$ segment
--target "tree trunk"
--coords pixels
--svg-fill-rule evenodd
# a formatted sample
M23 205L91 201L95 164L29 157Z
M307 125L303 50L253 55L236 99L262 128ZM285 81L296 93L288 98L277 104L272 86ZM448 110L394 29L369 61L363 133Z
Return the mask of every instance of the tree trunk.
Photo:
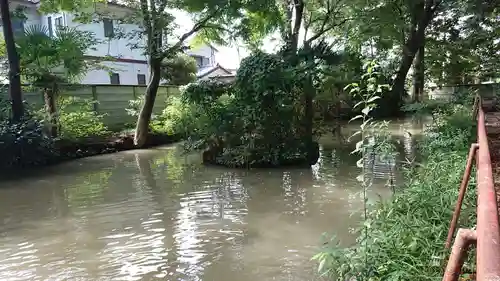
M420 48L424 43L425 35L425 31L427 27L433 18L438 5L431 0L426 0L425 2L423 11L418 16L418 23L415 28L411 30L404 46L403 54L401 59L399 68L396 72L396 76L393 82L392 87L392 91L396 94L402 95L404 92L406 77L415 57L416 54Z
M424 82L424 60L425 40L425 36L423 37L421 46L418 48L415 59L414 63L413 84L413 102L420 102L423 94ZM418 29L419 20L425 12L425 5L424 0L420 0L413 3L412 16L412 25L411 29L414 30Z
M0 10L2 18L3 30L4 37L9 64L9 92L12 104L12 117L14 121L19 121L23 117L24 113L22 98L19 57L15 46L15 42L13 33L8 0L0 0Z
M49 135L55 139L58 135L58 122L56 106L55 97L55 88L50 88L48 87L43 89L45 105L46 112L48 116L49 130Z
M316 89L315 89L312 81L312 77L308 77L306 82L306 86L304 89L304 96L305 106L304 110L305 110L304 118L305 140L308 147L310 147L313 142L313 130L314 110L313 101L315 94Z
M413 101L416 102L421 102L423 99L425 71L424 59L425 43L425 38L424 41L420 47L417 53L415 58L413 78Z
M159 86L160 82L161 70L161 60L154 58L150 59L150 73L151 77L148 85L146 89L144 99L144 103L138 117L136 128L135 132L134 143L137 147L143 147L146 143L148 135L149 129L149 125L151 118L155 100Z
M304 140L306 148L308 162L312 165L316 163L319 157L319 149L314 142L314 136L313 132L314 122L314 108L313 101L316 94L316 89L313 84L313 79L312 74L309 74L305 82L304 88L304 100L305 106L304 111ZM314 57L310 53L310 45L303 46L307 49L306 53L310 54L306 57L306 64L314 63Z

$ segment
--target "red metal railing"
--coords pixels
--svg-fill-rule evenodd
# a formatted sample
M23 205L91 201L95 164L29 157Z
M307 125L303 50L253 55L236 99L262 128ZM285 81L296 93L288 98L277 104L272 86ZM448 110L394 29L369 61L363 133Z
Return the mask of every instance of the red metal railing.
M476 159L477 173L477 192L478 196L477 205L477 223L476 230L464 229L459 229L457 233L443 279L443 281L454 281L459 280L461 269L469 247L472 243L477 245L476 258L476 280L481 281L500 281L500 233L498 209L494 185L491 161L486 129L486 121L485 114L482 107L482 100L478 95L474 107L475 116L477 113L477 144L473 144L470 150L466 168L464 174L461 185L459 195L450 227L446 244L446 248L450 247L451 240L455 231L462 203L471 173L474 155Z

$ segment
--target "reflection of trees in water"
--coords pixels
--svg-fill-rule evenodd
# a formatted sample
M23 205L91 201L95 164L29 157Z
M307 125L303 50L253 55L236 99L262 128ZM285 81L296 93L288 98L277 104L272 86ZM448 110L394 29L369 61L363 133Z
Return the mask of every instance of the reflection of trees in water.
M282 187L284 191L284 200L288 210L286 213L299 216L307 214L307 188L311 187L313 179L313 172L309 169L305 170L289 171L283 172Z
M395 177L396 165L396 157L393 155L385 155L374 151L370 151L363 156L363 162L365 174L366 176L374 179L378 179L394 181Z
M416 158L416 149L415 144L416 140L415 139L412 135L405 133L402 138L402 140L401 140L405 158L412 161L413 160Z
M312 172L314 179L319 180L325 181L327 180L331 181L337 178L340 169L341 161L337 149L328 148L324 148L320 145L320 156L317 163L311 167Z
M233 222L242 222L244 217L247 213L246 203L248 199L248 194L242 183L241 179L235 172L225 172L215 179L215 187L212 191L212 200L214 215L218 215L219 218L224 219L228 219Z
M109 181L112 174L112 170L103 169L95 172L90 172L76 178L75 181L76 184L66 189L68 201L71 207L76 207L87 206L99 203L103 201L104 197L104 193L109 186Z
M159 186L155 176L154 171L162 170L164 163L175 163L170 155L162 157L152 157L148 155L144 155L139 152L134 155L136 164L140 179L142 181L141 188L150 193L155 204L149 207L149 212L154 214L153 220L159 220L162 222L154 224L157 229L159 224L163 227L161 245L155 244L155 252L162 260L156 270L151 275L156 273L156 277L164 276L169 272L176 272L179 263L173 263L168 261L178 260L178 254L179 250L174 240L166 234L174 233L175 225L173 216L175 215L165 210L177 203L172 201L173 193L166 189ZM173 169L174 175L178 176L182 176L182 170L178 169ZM157 234L157 231L147 229L152 235Z
M248 195L237 173L223 171L211 175L214 171L201 166L197 167L189 164L173 150L169 150L160 157L144 157L136 154L136 162L145 186L152 190L153 197L160 208L161 216L166 229L165 233L172 233L172 243L166 246L170 249L168 255L168 272L175 272L174 276L191 280L198 280L209 263L216 260L215 256L220 255L223 248L231 247L229 243L222 238L211 239L211 235L233 237L242 231L233 224L240 225L247 212L246 202ZM161 186L157 186L159 178L162 182Z

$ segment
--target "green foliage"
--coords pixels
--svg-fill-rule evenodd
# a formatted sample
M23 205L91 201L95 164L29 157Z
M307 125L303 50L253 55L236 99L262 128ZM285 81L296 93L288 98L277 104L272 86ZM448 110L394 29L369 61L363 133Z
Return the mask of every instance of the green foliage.
M175 85L185 85L195 81L196 79L197 65L195 60L191 57L184 54L180 54L172 58L163 60L162 67L162 78L167 82L164 84Z
M65 11L80 12L84 9L90 8L99 3L106 3L106 0L45 0L40 2L40 11L44 13L54 13L58 12L62 10Z
M195 105L191 105L182 102L181 98L177 97L169 97L166 108L163 111L159 119L160 119L161 129L163 131L170 135L178 135L184 138L188 138L190 134L197 131L197 126L201 125L204 120L201 120L201 113L199 107Z
M300 92L296 86L301 81L287 62L279 55L257 53L243 61L234 84L226 84L214 81L202 81L188 85L183 93L182 100L185 105L177 111L190 117L182 120L194 125L189 137L192 148L205 148L215 154L212 160L208 162L231 166L272 166L290 164L303 164L307 163L305 147L302 140L300 117L303 110L303 105L300 101ZM196 119L195 124L189 122Z
M53 140L44 134L44 123L32 117L27 116L19 122L13 122L9 120L4 120L0 121L0 151L2 158L0 165L0 169L18 168L22 168L31 166L47 164L57 155Z
M427 138L433 141L428 141L420 147L420 150L428 154L432 153L434 151L458 151L469 148L470 143L474 143L476 128L476 122L472 119L470 107L468 107L461 105L454 105L456 106L451 106L445 111L441 111L434 114L434 123L427 133Z
M95 102L74 97L60 97L58 101L59 111L60 138L67 139L76 140L89 137L104 136L110 133L103 122L103 116L94 111L93 107Z
M45 87L54 83L63 82L68 82L83 75L93 65L85 60L85 53L93 47L98 42L92 32L82 31L75 28L59 28L55 35L50 36L47 27L38 25L31 25L26 28L24 35L19 37L16 41L20 58L21 72L24 78L36 86Z
M418 102L406 104L401 107L402 111L422 116L433 116L438 113L447 113L450 109L450 104L448 101L436 99L432 99L422 102Z
M125 109L128 115L135 117L139 116L140 110L143 104L144 100L144 96L139 96L141 97L131 100L128 101L129 104L128 105Z
M220 97L224 95L232 95L231 86L226 83L220 82L216 80L201 80L197 82L187 85L183 93L182 98L184 102L199 104L203 106L207 107L216 102Z
M474 83L476 79L483 81L498 77L498 70L500 66L498 55L500 48L498 41L500 37L500 21L498 14L492 13L495 4L500 9L499 3L481 3L481 1L457 1L456 5L450 5L446 7L447 16L436 18L434 23L429 30L426 47L427 75L437 83L450 85ZM480 4L479 9L472 4ZM467 2L466 4L459 2Z
M391 91L389 87L390 80L385 75L382 71L383 70L378 64L368 66L369 72L362 75L359 83L354 83L354 84L358 90L351 92L350 99L346 100L352 107L352 112L349 114L361 114L364 107L360 106L365 103L364 97L366 93L369 93L376 90L378 98L373 101L373 105L370 110L370 116L376 118L390 117L399 115L401 106L403 105L403 95ZM379 87L374 90L373 87Z
M356 232L359 236L356 245L345 249L338 248L333 241L327 245L313 258L320 261L320 272L336 280L347 280L354 278L362 280L434 280L442 278L443 266L447 253L442 245L446 238L448 225L444 223L450 220L453 211L450 207L455 203L470 141L474 134L470 111L462 106L458 106L452 115L440 116L426 134L421 146L422 152L426 159L426 164L406 170L406 184L402 190L387 201L380 202L378 206L369 211L368 218ZM475 190L469 187L462 212L460 225L475 225L474 207L475 203ZM465 263L465 270L473 268L473 264Z

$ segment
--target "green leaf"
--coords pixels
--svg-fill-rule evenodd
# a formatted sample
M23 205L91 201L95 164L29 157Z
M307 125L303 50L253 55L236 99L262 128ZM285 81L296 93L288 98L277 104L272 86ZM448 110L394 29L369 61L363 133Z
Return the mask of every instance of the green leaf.
M364 101L359 101L361 102L356 103L353 108L356 108L364 103Z
M323 260L322 258L318 267L318 272L320 273L322 272L326 262L326 260L324 257Z
M360 182L364 182L364 176L362 173L360 176L359 174L356 178L357 181Z
M355 120L364 118L364 116L362 115L358 115L354 117L349 120L349 122L355 121Z
M353 133L348 139L349 143L351 140L351 139L358 135L359 135L363 132L361 131L357 131Z
M371 98L365 103L371 103L381 98L380 96L375 96Z
M362 113L366 116L372 111L372 107L368 106L364 108L363 107Z
M362 151L362 147L364 142L364 140L361 140L356 143L356 147L355 150L352 151L351 154L354 154L358 152Z

